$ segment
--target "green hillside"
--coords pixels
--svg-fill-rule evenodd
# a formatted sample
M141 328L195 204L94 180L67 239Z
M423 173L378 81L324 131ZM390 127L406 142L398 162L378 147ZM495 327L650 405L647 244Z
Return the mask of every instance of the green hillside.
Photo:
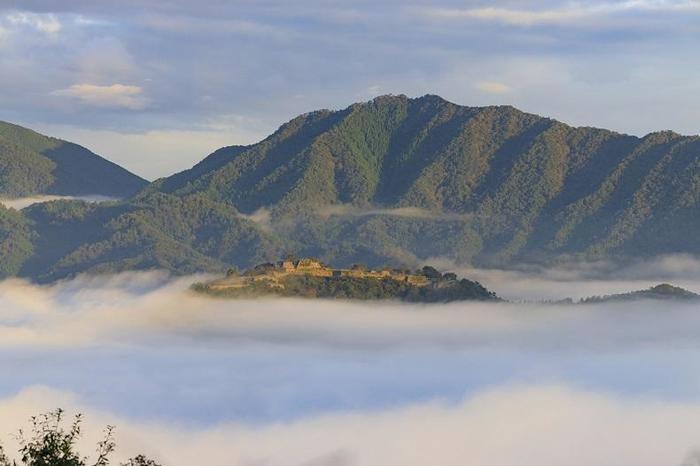
M0 196L14 198L42 194L65 195L100 195L114 197L126 197L131 196L146 185L146 181L113 163L106 160L78 145L42 135L26 128L0 121Z
M49 281L83 272L101 273L162 268L178 273L193 273L203 271L220 271L233 264L257 263L280 253L279 243L227 205L215 202L201 195L178 197L157 193L126 202L92 204L80 201L55 201L35 205L22 211L34 229L33 236L34 254L24 262L20 274L41 281Z
M178 273L222 269L227 266L247 267L289 253L313 257L342 266L360 262L372 266L414 266L436 257L478 265L509 266L517 263L609 259L622 261L669 253L700 253L700 139L663 131L640 138L595 128L576 128L509 107L463 107L431 95L413 99L402 96L384 96L337 111L323 110L299 116L256 145L221 148L190 170L154 182L125 202L91 206L75 202L49 203L26 210L22 228L32 233L15 235L30 240L29 258L21 264L20 275L48 280L86 271L106 271L163 267ZM38 142L29 142L25 156L34 160L41 147Z
M483 263L506 264L516 261L540 261L569 256L591 259L619 256L681 252L700 252L700 243L693 234L700 226L700 139L662 131L640 138L594 128L575 128L508 107L471 108L455 105L434 95L411 99L401 96L386 96L339 111L317 111L295 118L261 143L229 152L229 162L205 171L193 172L186 182L166 179L152 187L180 196L198 192L250 214L261 208L269 209L285 236L300 239L308 250L328 260L357 258L376 262L389 259L399 261L436 255ZM337 215L319 218L327 206L340 204L366 210L368 215ZM420 216L369 214L377 209L422 208Z

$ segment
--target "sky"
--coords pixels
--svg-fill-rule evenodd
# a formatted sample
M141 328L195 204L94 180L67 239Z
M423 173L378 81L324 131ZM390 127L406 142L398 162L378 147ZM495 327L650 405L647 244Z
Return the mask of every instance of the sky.
M298 0L292 3L278 0L243 1L75 0L1 0L0 5L0 119L19 123L84 145L150 180L187 168L221 145L254 143L297 114L322 108L336 109L383 94L438 95L459 104L472 106L506 104L576 125L596 126L639 135L666 128L685 134L700 134L700 61L696 60L700 36L700 0L550 1L370 1Z

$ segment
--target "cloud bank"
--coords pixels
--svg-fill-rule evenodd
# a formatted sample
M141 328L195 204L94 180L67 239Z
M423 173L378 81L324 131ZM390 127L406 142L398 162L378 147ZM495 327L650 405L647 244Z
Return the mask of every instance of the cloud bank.
M533 387L509 387L486 390L456 404L435 401L397 409L346 413L260 427L230 423L199 430L176 424L134 422L114 414L86 407L69 394L41 388L31 388L0 402L0 432L13 432L18 426L18 420L60 404L72 411L87 412L87 430L96 433L107 423L116 424L120 457L143 451L170 466L205 464L211 466L382 466L397 464L406 466L484 464L495 466L530 465L535 466L589 466L593 464L600 466L679 464L700 440L700 404L655 401L651 399L624 399L554 385ZM95 440L94 435L85 439L88 446Z
M548 25L583 26L590 26L589 20L623 13L646 12L664 13L683 12L690 13L700 11L700 3L694 0L667 1L651 0L628 0L630 1L573 3L568 5L539 9L520 9L505 7L488 7L464 9L446 8L431 8L424 10L425 14L440 19L454 20L459 19L467 19L498 22L509 25L524 26Z
M405 207L391 208L373 207L363 208L348 204L334 204L319 208L317 212L319 216L324 217L339 216L344 217L383 216L392 216L408 218L455 220L464 220L472 217L468 214L455 214L433 211L427 209L416 207Z
M62 96L74 98L81 103L88 105L99 107L111 107L135 110L143 109L147 104L147 100L143 95L143 89L137 86L118 84L106 85L106 86L91 84L75 84L67 88L54 91L50 94L56 96Z
M196 295L187 288L196 277L172 279L162 272L143 272L109 276L83 277L49 286L37 286L21 280L0 281L0 307L5 311L0 318L0 347L83 346L128 343L142 345L178 344L243 345L252 341L278 345L305 345L367 349L397 346L430 346L464 348L494 347L513 348L586 348L616 350L623 346L629 349L670 344L696 347L698 342L693 330L700 322L697 304L663 304L663 315L657 302L642 302L588 306L463 302L439 305L412 305L388 302L372 303L295 299L221 300ZM538 282L516 274L497 275L486 272L494 280L524 288ZM584 285L594 294L606 294L613 283L603 289L603 280ZM581 282L569 282L570 288L581 288Z
M106 423L117 424L120 453L126 457L143 451L169 465L339 465L343 466L511 464L560 465L678 464L700 441L698 368L700 314L696 305L633 303L599 306L554 306L534 304L457 303L445 305L286 300L227 301L199 297L188 292L189 283L206 277L173 278L160 271L104 276L86 276L43 287L20 280L0 281L0 362L9 376L0 379L0 438L11 444L10 434L32 414L60 406L87 413L94 434ZM519 279L505 276L504 283Z
M476 280L498 292L500 296L509 300L534 302L570 298L575 300L596 295L606 295L644 289L665 282L670 282L700 294L700 258L687 254L673 254L644 260L624 265L606 261L565 263L547 267L530 264L525 264L512 269L483 269L460 266L445 258L430 258L425 261L442 270L449 270Z
M22 197L23 198L4 199L0 198L0 203L6 207L21 210L35 204L59 200L79 200L92 203L116 201L120 199L111 197L99 195L79 196L68 196L46 195L40 195L42 196Z

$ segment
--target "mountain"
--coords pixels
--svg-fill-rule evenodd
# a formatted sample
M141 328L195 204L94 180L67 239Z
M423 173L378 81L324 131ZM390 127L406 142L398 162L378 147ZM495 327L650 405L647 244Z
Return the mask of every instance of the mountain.
M17 274L42 282L51 281L83 272L103 273L160 268L179 273L224 270L232 264L256 263L280 254L278 244L274 238L228 205L210 200L204 196L190 196L182 198L157 193L128 201L95 204L81 201L62 200L36 204L21 211L31 230L33 253L23 261Z
M299 116L260 143L247 147L228 148L212 155L199 166L154 184L149 188L180 196L200 193L250 214L266 208L287 237L299 238L310 251L329 260L342 253L328 251L342 242L349 256L380 260L444 256L465 262L504 264L521 261L543 261L566 257L593 259L644 254L700 251L700 243L693 234L700 226L700 139L667 132L654 133L641 138L593 128L576 128L509 107L463 107L430 95L412 100L404 96L385 96L338 111L323 110ZM331 213L330 218L317 219L322 213Z
M700 136L683 136L667 131L637 137L594 128L578 128L509 107L464 107L430 95L413 99L402 96L384 96L337 111L320 110L294 118L258 144L221 148L191 169L154 182L126 201L97 206L65 201L34 206L6 223L16 238L27 238L31 247L17 274L47 281L85 271L99 272L160 267L180 273L202 270L223 270L230 265L246 267L289 253L314 257L343 267L359 261L370 266L414 266L436 257L477 265L509 266L518 263L549 263L568 260L627 260L671 253L700 254Z
M72 143L45 136L28 129L8 123L0 122L0 196L13 198L44 194L72 196L89 195L100 195L119 198L128 197L145 187L146 181L113 163L102 158L83 147Z
M627 293L603 296L597 296L584 299L579 302L583 304L588 304L614 302L623 302L643 300L661 300L665 301L669 300L678 301L692 302L700 300L700 295L678 287L668 284L660 284L645 290L641 290Z

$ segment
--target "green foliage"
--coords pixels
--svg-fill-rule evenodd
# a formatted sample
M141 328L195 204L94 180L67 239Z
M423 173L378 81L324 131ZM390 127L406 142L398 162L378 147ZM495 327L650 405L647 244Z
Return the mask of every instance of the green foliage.
M31 255L34 250L32 242L34 233L26 219L18 212L11 209L7 209L0 205L0 279L18 274L22 266Z
M34 466L86 466L88 462L87 458L83 458L75 451L76 443L81 434L81 416L77 415L67 431L63 427L63 410L58 410L32 418L32 431L31 436L27 438L21 430L19 435L20 447L20 457L23 464ZM92 465L97 466L104 466L108 464L108 456L114 449L114 443L112 439L112 427L108 426L106 430L105 437L98 445L98 456Z
M97 443L96 456L92 461L77 451L77 442L81 436L82 430L82 416L78 413L66 428L64 425L66 421L65 414L61 408L51 412L39 415L31 418L31 432L20 431L17 437L19 442L19 463L15 460L11 461L0 444L0 466L109 466L110 458L116 447L113 436L114 426L105 427L104 438ZM161 466L142 455L138 455L120 466Z
M694 240L693 230L700 225L700 139L661 132L641 139L595 128L575 128L508 107L463 108L431 95L411 100L404 96L386 96L336 112L317 112L296 118L260 144L238 149L227 164L219 156L207 172L199 177L194 169L187 184L169 191L179 195L199 191L250 213L262 207L270 209L279 234L297 246L296 253L310 253L344 265L357 261L412 265L429 256L446 256L462 262L505 265L521 261L545 262L555 258L577 256L582 258L623 257L634 250L652 254L686 251L700 253L700 243ZM325 205L347 204L365 210L419 207L428 210L433 216L349 215L318 216ZM670 236L661 234L665 224L679 226Z
M667 131L640 138L592 128L575 128L509 107L461 107L433 95L412 99L402 96L385 96L338 111L319 111L297 116L259 144L221 148L191 169L154 183L126 202L94 206L77 203L51 203L25 210L25 218L0 213L0 273L49 281L83 272L110 272L134 269L164 268L177 273L224 270L232 265L243 268L286 254L315 257L345 267L360 262L371 266L415 267L432 256L480 266L506 266L522 262L547 263L563 259L622 259L673 253L700 253L700 137L685 137ZM36 154L58 153L59 142L11 125L0 125L0 144L15 147L13 162L36 159ZM43 171L11 169L15 192L44 189L51 180ZM49 161L59 167L57 156ZM329 205L339 209L327 214ZM0 183L3 175L0 152Z
M324 277L308 275L289 275L281 278L278 285L268 280L257 280L242 288L213 289L204 283L194 284L192 290L214 296L234 298L247 298L273 295L274 296L331 299L370 300L398 300L410 302L447 302L465 300L499 300L497 296L477 282L466 279L458 280L455 274L449 273L443 275L432 267L425 267L421 270L430 281L428 285L420 286L391 278L363 278L346 276L334 277ZM255 275L263 274L271 269L272 264L260 264L248 274Z
M148 459L143 455L139 455L133 458L122 464L122 466L161 466L161 465L152 460Z
M77 145L57 139L44 136L28 129L0 121L0 196L9 197L21 197L42 194L73 195L101 195L119 197L127 197L134 194L146 185L145 180Z
M33 222L38 233L34 241L37 253L23 264L22 273L42 281L46 281L73 275L80 272L110 273L129 270L166 269L178 274L206 271L217 272L225 270L227 264L234 263L245 267L270 257L277 257L281 246L277 239L260 228L253 222L243 217L231 206L213 201L202 195L178 197L161 193L153 193L135 198L131 201L98 206L76 201L57 201L34 206L26 210L26 216Z

